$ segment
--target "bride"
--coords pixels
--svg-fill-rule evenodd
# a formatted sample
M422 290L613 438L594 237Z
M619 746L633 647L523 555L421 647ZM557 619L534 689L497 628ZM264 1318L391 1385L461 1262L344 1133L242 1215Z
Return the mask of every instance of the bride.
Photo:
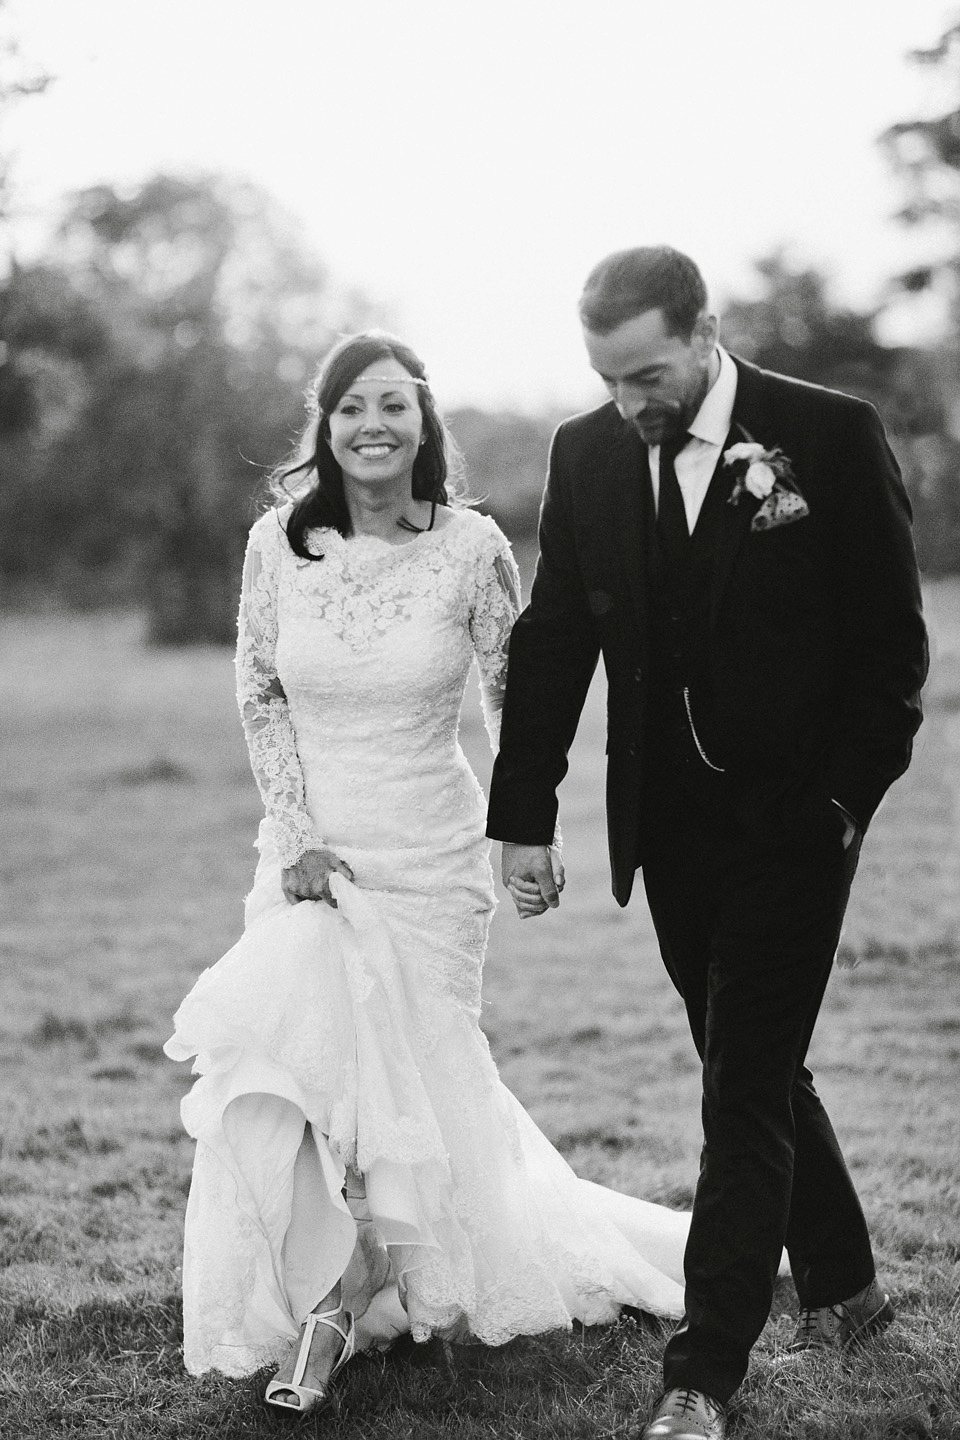
M167 1055L195 1059L196 1082L182 1104L183 1122L198 1144L186 1215L183 1271L185 1364L194 1375L213 1368L236 1377L280 1361L266 1401L302 1413L327 1403L334 1375L359 1347L388 1344L402 1332L500 1344L515 1336L613 1320L626 1302L663 1317L682 1313L682 1256L689 1216L579 1180L500 1081L479 1023L482 962L494 900L481 790L457 742L459 709L471 663L478 664L486 724L495 745L510 631L520 603L518 577L508 543L493 521L450 500L447 437L418 356L389 335L371 332L342 340L322 365L300 451L277 478L278 503L253 525L244 568L237 661L238 694L251 763L266 808L242 939L200 978L178 1011Z

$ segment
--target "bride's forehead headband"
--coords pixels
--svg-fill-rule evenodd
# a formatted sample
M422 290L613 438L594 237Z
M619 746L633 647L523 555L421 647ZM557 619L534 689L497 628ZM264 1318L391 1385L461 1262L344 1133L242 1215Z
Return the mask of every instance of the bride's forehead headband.
M387 385L393 388L403 384L411 384L429 389L429 380L425 377L420 377L409 375L403 377L374 375L358 378L352 384L370 383L374 382ZM309 413L316 415L321 413L317 388L311 388L307 393L307 408Z
M367 383L381 383L393 386L409 383L416 385L429 386L426 378L407 375L403 377L374 375L370 376L365 375L355 379L354 384Z

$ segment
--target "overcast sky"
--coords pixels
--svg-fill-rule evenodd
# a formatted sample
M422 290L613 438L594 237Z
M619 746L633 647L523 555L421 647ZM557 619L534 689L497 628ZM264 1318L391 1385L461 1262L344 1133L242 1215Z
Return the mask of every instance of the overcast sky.
M839 299L870 304L886 276L913 258L917 242L889 221L898 197L874 140L886 125L936 103L931 73L907 64L905 52L934 41L956 10L938 0L398 0L7 0L23 51L57 77L46 96L22 104L9 128L20 200L42 221L65 190L100 181L133 183L157 170L218 170L255 178L301 217L306 233L336 276L393 305L399 330L422 352L442 403L575 406L597 397L582 352L575 306L584 275L602 254L625 245L668 241L697 257L718 300L750 285L750 260L779 245L828 271Z

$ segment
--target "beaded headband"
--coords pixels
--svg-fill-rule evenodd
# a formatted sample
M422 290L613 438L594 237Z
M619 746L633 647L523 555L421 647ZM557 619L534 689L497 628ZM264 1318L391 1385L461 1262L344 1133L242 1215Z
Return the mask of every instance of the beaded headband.
M394 387L408 383L429 388L429 381L426 377L407 376L403 377L374 375L358 378L353 384L372 382L380 383ZM319 398L315 389L311 388L306 394L306 408L309 415L322 416L323 412L319 404Z
M416 385L429 386L426 378L411 376L398 377L392 376L391 377L375 375L358 377L352 384L374 382L395 385L409 383Z

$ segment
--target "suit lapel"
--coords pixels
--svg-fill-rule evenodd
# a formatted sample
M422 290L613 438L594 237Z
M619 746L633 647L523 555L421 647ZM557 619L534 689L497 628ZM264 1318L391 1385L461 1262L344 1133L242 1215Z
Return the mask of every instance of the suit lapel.
M736 505L727 502L733 482L723 460L723 453L732 444L748 438L763 443L773 443L765 438L767 420L762 372L736 359L738 374L737 389L730 428L710 486L720 485L726 491L718 523L709 595L709 624L711 631L716 623L725 587L737 553L758 505L750 496L744 494Z

